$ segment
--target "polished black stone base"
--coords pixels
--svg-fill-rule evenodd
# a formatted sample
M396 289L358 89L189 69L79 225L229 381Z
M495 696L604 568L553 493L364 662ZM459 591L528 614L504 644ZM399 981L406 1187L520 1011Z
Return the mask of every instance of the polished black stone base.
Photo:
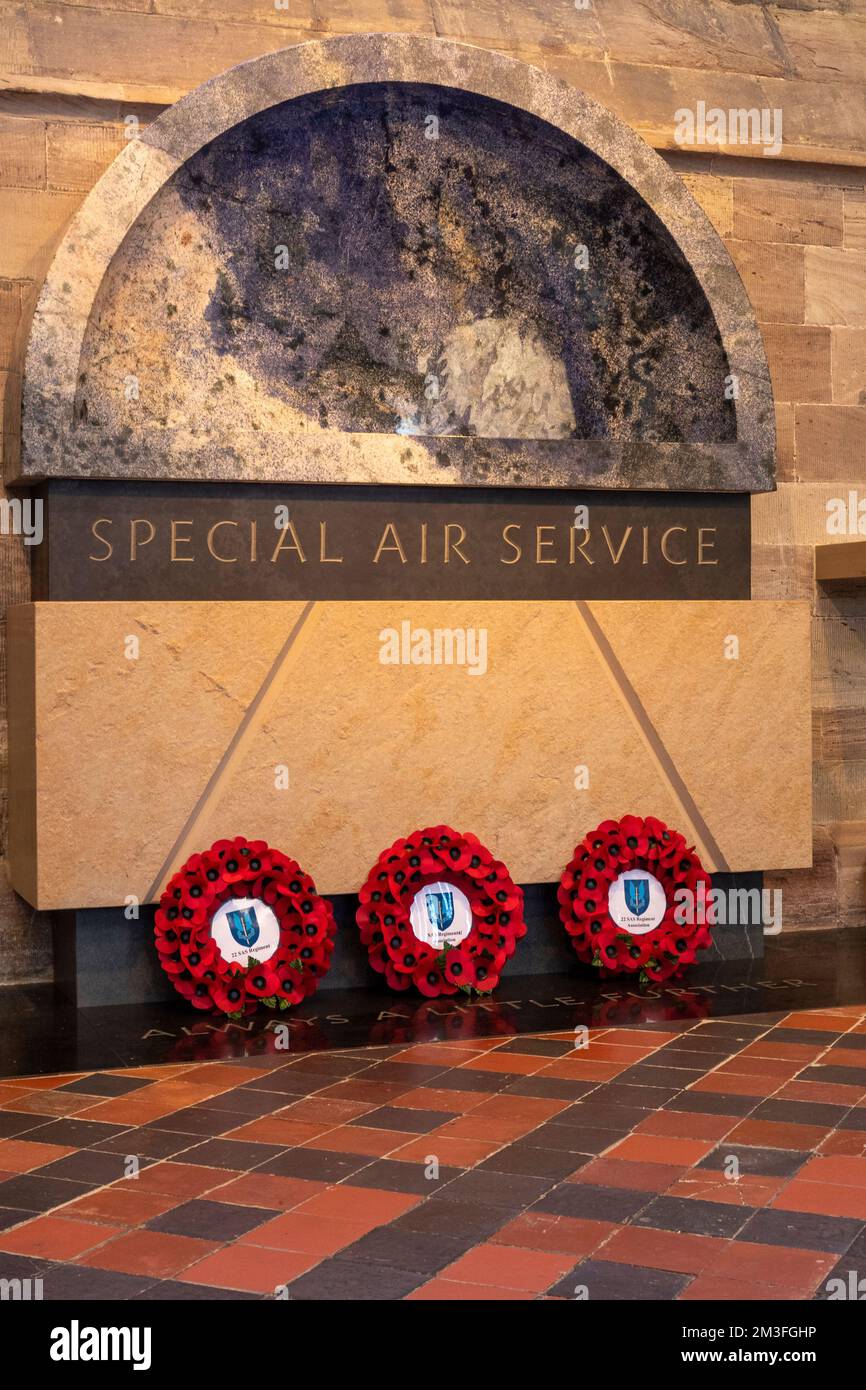
M55 922L55 978L72 1001L84 1009L101 1005L147 1003L172 1000L175 992L160 967L153 944L153 908L144 908L138 920L128 920L121 908L58 913ZM529 931L503 973L503 978L556 974L570 975L576 963L570 944L558 917L555 884L525 886L525 913ZM377 989L380 980L370 968L355 922L356 896L346 895L332 897L339 930L331 968L320 986L320 992ZM756 899L752 904L752 919L744 924L713 928L714 945L704 956L706 962L761 958L764 936ZM714 888L761 890L761 874L718 874L713 877Z
M265 1010L237 1025L217 1016L200 1016L176 995L171 1001L79 1008L57 986L41 985L0 989L0 1076L59 1073L132 1065L239 1058L248 1060L286 1048L294 1052L369 1046L401 1048L412 1042L546 1031L569 1031L581 1025L651 1027L663 1022L666 1028L702 1016L753 1015L866 1001L866 928L840 931L801 932L766 938L765 959L705 962L692 968L685 979L665 987L641 986L626 979L599 980L595 971L572 960L566 973L515 975L503 981L494 999L464 1003L395 994L383 988L323 990L299 1009L277 1018Z

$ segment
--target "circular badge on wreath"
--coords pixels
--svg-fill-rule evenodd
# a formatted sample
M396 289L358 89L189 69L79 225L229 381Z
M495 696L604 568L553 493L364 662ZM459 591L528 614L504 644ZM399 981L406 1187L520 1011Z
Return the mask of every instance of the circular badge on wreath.
M497 985L503 967L526 932L522 891L512 880L506 868L473 834L463 834L442 825L415 831L382 852L361 889L356 919L373 968L384 975L391 988L404 991L414 984L424 995L488 993Z
M687 847L685 837L656 818L628 815L619 820L605 820L576 846L572 859L562 874L558 890L559 914L579 958L600 969L603 975L637 972L641 980L660 981L676 975L696 960L696 951L711 945L710 876L703 868L694 848Z
M155 938L161 964L177 991L199 1009L216 1009L235 1019L253 1011L260 1002L273 1009L284 1010L314 993L320 979L329 969L336 929L331 903L316 893L314 882L289 856L259 840L249 841L240 837L216 841L208 850L191 856L165 887L155 918Z

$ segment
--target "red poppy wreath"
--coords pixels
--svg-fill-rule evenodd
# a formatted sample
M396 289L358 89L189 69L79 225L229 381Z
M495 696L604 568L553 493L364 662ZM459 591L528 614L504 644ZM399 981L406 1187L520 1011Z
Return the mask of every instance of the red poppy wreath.
M336 931L331 903L317 894L313 881L292 858L262 842L239 838L218 840L208 851L191 856L165 887L155 917L155 939L161 963L177 991L199 1009L216 1009L235 1019L253 1011L260 1002L273 1009L285 1010L315 992L319 980L329 969Z
M488 993L497 985L504 962L514 954L517 941L526 934L522 891L512 880L506 868L471 834L460 834L446 825L418 830L382 852L361 890L356 919L373 968L383 974L393 990L405 990L414 984L427 997L464 993Z
M670 979L696 960L696 951L711 944L709 896L712 882L692 847L688 848L684 836L655 818L631 816L604 821L582 840L561 878L558 890L559 914L579 958L599 968L603 976L638 971L642 982ZM685 909L688 901L698 904L699 911Z

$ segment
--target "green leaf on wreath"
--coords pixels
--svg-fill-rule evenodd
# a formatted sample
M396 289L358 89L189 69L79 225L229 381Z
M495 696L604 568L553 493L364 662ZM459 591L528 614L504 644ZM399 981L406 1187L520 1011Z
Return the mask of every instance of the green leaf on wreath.
M243 1010L237 1010L239 1011L229 1012L228 1011L227 1016L230 1020L235 1021L239 1020L243 1018Z
M279 1009L282 1011L289 1009L289 1001L283 998L279 1000Z
M300 971L302 971L303 967L302 963L299 959L295 958L289 962L290 968Z
M270 996L262 999L262 1003L267 1007L273 1009L277 1007L277 996Z
M253 968L258 966L262 963L260 961L251 955L247 958L247 968Z

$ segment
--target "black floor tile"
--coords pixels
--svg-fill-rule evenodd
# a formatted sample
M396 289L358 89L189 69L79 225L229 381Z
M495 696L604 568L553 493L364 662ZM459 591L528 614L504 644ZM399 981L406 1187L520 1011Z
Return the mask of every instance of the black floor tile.
M408 1230L395 1230L393 1226L384 1226L369 1233L336 1254L334 1258L362 1264L375 1263L401 1270L415 1271L429 1279L441 1269L457 1260L475 1244L475 1237L465 1233L461 1236L448 1236Z
M441 1065L424 1064L393 1061L382 1061L365 1070L360 1080L390 1083L398 1083L405 1086L406 1091L425 1085L429 1085L453 1068L453 1062L447 1057L447 1050L443 1049L443 1059Z
M152 1085L153 1081L149 1079L116 1075L109 1072L99 1072L73 1081L57 1088L59 1092L70 1092L103 1097L112 1097L121 1096Z
M803 1029L791 1028L781 1025L772 1028L762 1038L762 1042L810 1045L817 1047L828 1047L835 1043L843 1034L823 1029Z
M438 1178L427 1178L426 1166L417 1162L408 1162L381 1158L371 1161L367 1160L367 1165L352 1174L351 1185L388 1191L428 1196L462 1173L460 1169L450 1166L440 1166ZM308 1176L302 1173L290 1176Z
M204 1199L189 1200L169 1211L162 1213L145 1223L145 1229L206 1240L226 1242L233 1240L281 1213L277 1210L232 1204Z
M700 1060L696 1065L658 1066L641 1065L628 1068L617 1080L619 1084L649 1089L652 1093L662 1088L665 1092L665 1100L701 1077L708 1069L704 1061ZM652 1104L652 1096L648 1098Z
M134 1130L125 1131L120 1135L100 1142L92 1146L92 1151L114 1153L126 1155L131 1152L138 1156L156 1159L162 1159L171 1157L199 1142L200 1136L187 1133L180 1133L154 1128L141 1127Z
M502 1227L508 1216L501 1208L477 1201L450 1200L447 1192L443 1192L403 1214L390 1224L389 1230L412 1231L459 1239L468 1238L473 1244L485 1240Z
M153 1129L166 1130L203 1138L219 1136L232 1129L237 1128L242 1121L234 1112L212 1110L206 1106L196 1106L182 1109L161 1117L150 1124L140 1127L143 1132Z
M852 1262L850 1256L846 1254L821 1282L813 1297L815 1301L863 1301L866 1297L866 1276L861 1262Z
M646 1119L650 1111L646 1108L623 1104L618 1104L612 1100L592 1096L585 1100L579 1101L567 1110L559 1112L555 1117L555 1123L562 1125L572 1125L591 1128L595 1127L614 1130L624 1136Z
M752 1114L751 1119L825 1127L829 1130L835 1128L846 1114L849 1107L798 1100L768 1099L761 1102Z
M540 1129L531 1132L532 1141L540 1145L584 1155L597 1156L624 1138L629 1131L624 1131L599 1127L550 1122Z
M455 1114L394 1106L384 1106L376 1110L365 1113L349 1121L349 1126L369 1127L408 1133L425 1134L452 1120L458 1118Z
M723 1140L717 1147L704 1157L697 1166L697 1170L706 1169L715 1171L724 1170L732 1156L737 1159L740 1173L744 1175L792 1177L812 1156L811 1152L774 1149L740 1145Z
M839 1084L857 1088L866 1094L866 1068L828 1064L821 1061L804 1069L796 1078L800 1081L809 1081L822 1083Z
M67 1179L92 1186L102 1186L123 1178L126 1174L126 1154L98 1152L92 1149L84 1149L43 1165L36 1169L31 1170L31 1176Z
M108 1139L129 1131L129 1126L123 1126L94 1121L89 1121L70 1118L62 1118L53 1120L39 1129L38 1142L55 1144L72 1147L90 1147L101 1140Z
M248 1120L271 1114L286 1103L282 1094L252 1088L248 1082L243 1085L220 1095L208 1097L205 1109L212 1115L227 1113L227 1118L234 1116L233 1124L240 1124L244 1118Z
M37 1214L35 1211L26 1210L18 1208L4 1207L0 1209L0 1231L5 1230Z
M623 1137L618 1131L596 1129L569 1124L561 1124L554 1118L532 1131L524 1138L523 1143L553 1151L583 1155L597 1154L618 1141Z
M356 1173L369 1163L369 1157L307 1148L294 1148L278 1154L260 1166L258 1171L275 1176L300 1178L309 1180L336 1183ZM414 1169L419 1165L401 1164L398 1166Z
M298 1072L292 1067L285 1067L261 1075L255 1075L238 1089L245 1092L267 1094L276 1093L287 1096L308 1095L311 1090L320 1089L334 1083L334 1076L321 1075L321 1086L310 1087L309 1078ZM275 1106L279 1104L280 1100L275 1100Z
M73 1200L91 1190L93 1186L64 1179L38 1176L34 1174L22 1174L0 1182L0 1207L19 1208L27 1211L44 1212Z
M354 1262L334 1257L324 1261L288 1285L290 1300L335 1301L389 1301L401 1299L428 1279L417 1272L391 1268L383 1264Z
M17 1138L25 1136L29 1138L34 1137L28 1132L44 1127L53 1122L51 1117L40 1114L7 1110L0 1110L0 1139Z
M219 1301L258 1301L261 1295L177 1281L163 1280L146 1288L140 1293L133 1295L133 1301L166 1301L173 1302L198 1301L202 1302Z
M621 1223L634 1219L653 1199L653 1194L647 1192L605 1187L580 1182L574 1183L564 1182L550 1191L531 1210L553 1215L609 1222Z
M754 1208L736 1206L690 1198L658 1196L632 1220L631 1224L676 1232L721 1237L732 1239L754 1214Z
M642 1109L645 1117L646 1111L660 1108L675 1097L687 1083L682 1077L675 1085L665 1086L658 1084L647 1085L628 1083L617 1077L614 1081L606 1083L596 1091L593 1100L603 1101L626 1107L636 1107Z
M512 1086L519 1081L528 1079L509 1073L503 1073L475 1070L468 1067L456 1067L447 1073L447 1079L440 1082L442 1088L450 1090L466 1092L498 1092Z
M133 1275L83 1266L55 1264L45 1273L43 1284L43 1296L46 1301L59 1301L73 1303L80 1301L111 1301L132 1299L154 1283L152 1275Z
M330 1079L350 1077L361 1072L369 1072L373 1062L372 1058L331 1053L318 1052L314 1054L287 1061L286 1070L291 1071L294 1076L306 1076L313 1077L321 1075Z
M50 1262L34 1258L0 1251L0 1279L10 1279L33 1280L39 1278L43 1279L53 1266Z
M565 1056L574 1050L573 1044L569 1042L541 1037L533 1038L517 1038L497 1049L497 1053L544 1056L555 1058Z
M691 1113L743 1117L751 1113L759 1103L759 1097L730 1094L722 1094L705 1091L684 1091L670 1101L663 1103L659 1108Z
M223 1168L240 1172L246 1172L274 1159L287 1150L285 1146L249 1141L215 1138L198 1144L178 1154L174 1160L179 1163L198 1164L208 1167Z
M701 1028L692 1030L663 1045L653 1054L654 1058L662 1059L681 1052L700 1053L705 1055L726 1057L739 1050L736 1046L737 1037L715 1036L706 1029ZM707 1065L712 1065L711 1060Z
M524 1076L505 1088L503 1094L522 1097L571 1101L575 1101L595 1090L598 1083L577 1081L558 1078L546 1078L542 1076Z
M553 1181L562 1180L579 1170L587 1160L580 1154L565 1150L555 1150L532 1144L531 1137L514 1143L499 1150L476 1167L479 1172L492 1171L519 1174L541 1178L549 1178Z
M545 1194L552 1186L551 1180L518 1173L506 1173L488 1170L483 1171L476 1167L453 1180L441 1192L443 1200L476 1203L488 1206L502 1208L504 1212L519 1212L530 1206Z
M571 1299L583 1298L592 1303L599 1301L673 1301L691 1282L692 1276L594 1259L587 1259L547 1291L551 1294Z
M772 1208L757 1211L737 1235L736 1240L808 1250L845 1254L865 1227L861 1221Z

